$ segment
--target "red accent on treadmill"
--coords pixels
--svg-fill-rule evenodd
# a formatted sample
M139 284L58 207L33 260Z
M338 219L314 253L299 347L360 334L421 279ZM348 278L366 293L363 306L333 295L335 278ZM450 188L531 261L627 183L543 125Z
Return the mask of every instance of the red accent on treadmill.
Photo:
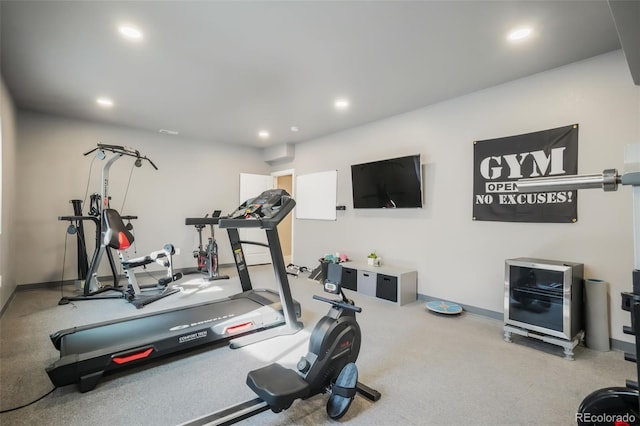
M244 323L225 328L225 333L232 334L238 333L246 330L250 328L254 324L252 323L254 322L251 321Z
M124 232L119 232L118 235L119 245L119 249L122 250L129 248L131 244Z
M149 348L145 350L134 354L120 357L112 357L112 361L120 365L130 362L142 359L147 357L153 352L153 348Z

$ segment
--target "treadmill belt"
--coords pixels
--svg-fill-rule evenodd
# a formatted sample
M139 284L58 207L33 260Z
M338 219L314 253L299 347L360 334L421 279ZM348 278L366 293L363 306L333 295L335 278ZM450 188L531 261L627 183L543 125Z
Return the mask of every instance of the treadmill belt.
M251 290L225 299L161 311L133 317L66 329L50 335L52 342L60 351L60 359L45 369L55 387L76 383L82 393L93 389L103 374L124 367L214 342L223 341L284 324L285 322L278 293L270 290ZM300 316L300 305L294 301L295 316Z
M247 298L239 298L232 300L223 300L213 303L156 315L140 317L77 331L66 335L61 343L60 352L61 356L73 353L87 353L107 347L134 346L142 345L152 341L159 335L167 337L184 334L187 326L197 323L213 325L219 321L243 314L263 306Z

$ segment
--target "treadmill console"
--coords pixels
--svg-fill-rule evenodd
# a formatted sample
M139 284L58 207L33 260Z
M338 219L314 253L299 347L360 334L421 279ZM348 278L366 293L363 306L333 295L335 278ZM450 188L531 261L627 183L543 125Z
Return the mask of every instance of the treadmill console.
M265 191L258 196L247 200L243 203L232 213L228 217L232 219L271 218L276 215L286 200L290 198L289 194L283 189L272 189Z

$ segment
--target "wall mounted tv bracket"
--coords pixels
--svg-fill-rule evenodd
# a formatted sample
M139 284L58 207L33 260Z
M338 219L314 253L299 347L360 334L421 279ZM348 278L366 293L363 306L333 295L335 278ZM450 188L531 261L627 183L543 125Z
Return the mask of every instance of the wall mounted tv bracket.
M602 174L580 175L523 179L517 181L518 192L546 192L562 190L575 190L591 188L601 188L606 191L616 191L619 184L631 186L632 192L634 256L634 269L632 273L633 292L622 292L622 310L630 312L631 316L631 326L623 326L624 334L635 335L635 353L625 353L625 360L636 362L636 380L626 380L626 388L638 395L638 381L640 377L640 365L637 361L638 348L640 348L640 143L627 145L625 152L625 172L620 176L615 168L604 170ZM612 402L620 399L612 387L593 392L609 396ZM640 395L636 401L635 409L638 410L640 399Z

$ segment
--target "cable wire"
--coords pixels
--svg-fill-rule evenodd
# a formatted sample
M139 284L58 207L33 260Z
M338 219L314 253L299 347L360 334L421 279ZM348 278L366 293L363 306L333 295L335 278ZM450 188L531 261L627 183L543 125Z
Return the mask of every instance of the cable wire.
M64 297L63 287L64 279L64 271L65 267L66 259L67 248L68 232L65 232L64 248L62 266L62 270L60 284L60 291L61 297Z
M91 177L92 167L96 157L94 156L90 164L88 177L87 179L87 183L85 191L85 193L83 201L83 206L86 202L87 196Z
M124 207L130 184L131 183L132 175L135 165L135 161L132 165L128 181L127 185L123 199L122 206L120 210L121 214L124 210Z
M49 395L54 392L57 388L57 387L52 388L49 392L30 402L20 406L0 411L0 414L15 411L24 408L33 404L41 400Z

